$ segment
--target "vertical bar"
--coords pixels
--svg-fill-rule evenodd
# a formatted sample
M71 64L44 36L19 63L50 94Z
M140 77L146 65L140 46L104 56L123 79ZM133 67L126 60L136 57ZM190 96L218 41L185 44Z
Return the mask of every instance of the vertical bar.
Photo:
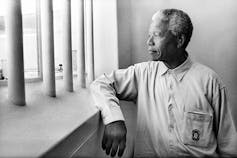
M88 71L89 83L93 81L95 77L94 76L94 49L93 32L93 0L86 0L86 32L86 43L87 47L86 47L88 58Z
M54 54L54 42L53 19L53 15L52 0L41 0L41 17L42 37L42 43L43 63L43 77L44 89L47 95L54 97L56 96L55 83L55 73Z
M71 0L63 0L63 17L62 15L63 23L62 39L63 43L62 42L63 49L62 47L63 53L63 76L65 89L70 92L74 91L73 90L73 80L72 61L72 52L71 33Z
M21 0L7 0L6 3L6 38L6 49L8 56L8 97L11 102L17 105L25 105L25 90L24 73L24 69L23 48L23 40L22 21L21 4Z
M78 15L78 24L79 22L78 29L78 59L77 64L78 62L78 81L81 88L85 88L86 87L85 72L85 47L84 30L84 0L79 0L78 7L79 12Z
M37 38L36 36L37 40L37 55L38 71L38 77L42 79L43 77L42 62L42 44L41 29L41 13L40 9L41 11L40 5L41 7L40 2L41 4L40 0L36 0L36 34Z

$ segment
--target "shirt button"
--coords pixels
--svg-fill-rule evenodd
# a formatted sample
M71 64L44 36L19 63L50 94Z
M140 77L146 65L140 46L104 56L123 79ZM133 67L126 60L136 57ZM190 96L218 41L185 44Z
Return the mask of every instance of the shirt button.
M174 127L173 124L170 124L169 127L171 129L175 128Z
M168 109L170 112L173 106L172 104L169 104Z
M172 133L172 131L174 127L171 123L168 128L170 133L171 131Z
M173 84L171 82L170 87L171 91L173 88Z
M172 146L174 145L172 144L174 144L172 140L169 140L169 145Z

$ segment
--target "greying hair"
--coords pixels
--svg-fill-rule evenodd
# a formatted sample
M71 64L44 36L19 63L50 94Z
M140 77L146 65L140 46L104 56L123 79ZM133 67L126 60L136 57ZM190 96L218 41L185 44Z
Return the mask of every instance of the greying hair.
M168 24L168 30L170 30L174 36L178 37L182 35L186 36L185 37L184 46L185 49L188 44L190 40L192 35L193 27L190 17L186 13L181 10L175 9L165 9L158 11L152 18L153 21L155 17L158 13L159 14L163 15L161 21L167 24Z

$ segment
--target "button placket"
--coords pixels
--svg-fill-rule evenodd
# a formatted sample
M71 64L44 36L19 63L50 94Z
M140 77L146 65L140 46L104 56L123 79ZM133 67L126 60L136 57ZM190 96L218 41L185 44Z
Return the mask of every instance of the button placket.
M168 86L167 84L168 88L168 91L169 89L170 93L173 93L174 88L174 84L175 80L174 82L174 77L172 73L173 72L168 71L167 75L168 83L167 81Z
M171 82L169 87L171 91L172 89L173 91L173 83Z
M167 80L168 96L169 94L168 101L168 107L167 107L169 118L168 125L169 139L168 143L170 147L170 149L174 146L175 142L174 127L175 120L173 111L174 109L172 108L175 108L174 104L175 104L173 99L174 93L173 91L174 87L173 83L174 81L173 77L172 72L168 71L167 76Z
M172 113L173 106L171 102L170 103L168 106L168 110L169 118L168 124L169 138L169 143L168 141L169 145L169 146L173 146L173 145L174 141L173 143L174 137L173 139L174 135L173 130L174 125L172 124L174 124L173 111Z

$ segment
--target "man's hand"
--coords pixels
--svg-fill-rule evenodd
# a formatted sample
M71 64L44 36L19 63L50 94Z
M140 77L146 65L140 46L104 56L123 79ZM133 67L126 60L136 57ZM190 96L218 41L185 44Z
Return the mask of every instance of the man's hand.
M105 150L107 155L111 154L111 157L114 157L116 154L118 149L118 156L120 157L122 156L126 146L126 138L127 130L124 121L117 121L106 125L104 130L104 134L102 142L102 146L103 150Z

